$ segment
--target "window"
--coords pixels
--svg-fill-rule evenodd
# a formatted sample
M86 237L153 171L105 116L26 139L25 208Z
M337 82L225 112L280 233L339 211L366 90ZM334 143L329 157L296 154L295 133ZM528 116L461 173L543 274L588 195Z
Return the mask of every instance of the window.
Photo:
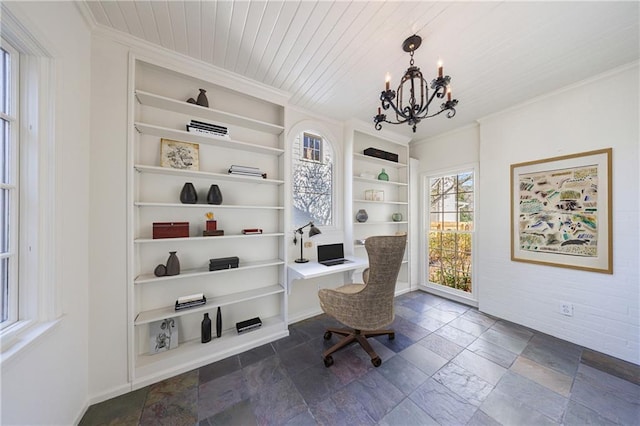
M474 225L474 173L471 169L456 173L429 177L427 186L429 193L424 195L429 199L429 211L428 248L428 283L440 286L444 286L466 293L472 293L472 248Z
M2 207L0 217L0 330L16 322L18 317L18 278L17 274L18 256L17 232L18 226L18 157L17 152L18 146L17 99L19 54L3 39L0 49L0 72L2 80L0 84L0 129L1 133L0 160L0 203Z
M333 199L334 169L333 151L328 141L322 137L308 132L302 132L297 136L293 146L293 174L292 178L293 196L293 223L295 227L301 226L311 221L317 226L329 226L333 224Z

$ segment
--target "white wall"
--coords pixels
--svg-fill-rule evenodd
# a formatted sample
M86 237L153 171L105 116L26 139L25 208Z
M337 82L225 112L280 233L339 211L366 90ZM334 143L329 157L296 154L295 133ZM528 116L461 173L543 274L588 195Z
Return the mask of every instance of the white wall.
M483 311L625 360L640 364L639 345L640 336L639 243L639 130L638 63L616 71L492 116L480 121L480 193L482 200L479 210L478 240L479 272L479 307ZM592 150L613 147L613 229L614 275L522 263L510 261L510 164ZM574 303L574 317L563 316L559 312L560 301Z
M410 156L419 160L419 169L418 173L432 173L441 170L445 170L457 167L461 165L477 163L479 159L479 129L477 123L437 136L424 140L410 143ZM440 117L436 119L445 119Z
M55 194L56 204L51 207L56 229L53 250L55 257L56 280L60 290L63 315L58 325L2 365L1 424L12 424L73 424L78 420L87 404L88 340L87 324L89 197L89 138L90 50L90 33L74 4L70 2L5 2L5 5L18 20L43 46L53 59L55 71L53 82L54 96L55 167L56 171Z

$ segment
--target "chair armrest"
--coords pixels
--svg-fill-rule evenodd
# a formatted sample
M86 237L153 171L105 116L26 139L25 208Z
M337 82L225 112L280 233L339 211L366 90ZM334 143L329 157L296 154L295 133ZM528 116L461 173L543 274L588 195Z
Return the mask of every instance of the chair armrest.
M369 276L369 269L368 267L363 271L362 275L364 284L367 284Z

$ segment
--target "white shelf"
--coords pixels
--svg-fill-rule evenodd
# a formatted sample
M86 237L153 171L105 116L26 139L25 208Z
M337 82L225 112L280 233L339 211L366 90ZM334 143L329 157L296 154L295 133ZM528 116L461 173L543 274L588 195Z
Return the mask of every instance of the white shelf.
M284 127L282 126L253 119L235 114L209 108L165 97L139 90L135 90L135 95L137 99L141 104L163 109L183 114L195 116L228 124L236 125L272 134L279 135L284 132Z
M272 266L283 265L284 261L280 259L274 259L272 260L250 262L241 262L237 268L226 269L214 271L209 271L208 267L199 268L187 270L182 270L179 275L158 277L153 274L142 274L135 278L134 284L138 284L176 280L192 278L194 277L211 275L223 273L240 271L259 268L263 268Z
M252 234L248 235L242 234L225 235L217 236L201 236L191 237L169 238L161 238L157 239L149 238L138 238L133 241L137 244L146 243L158 243L176 241L182 242L183 241L195 241L199 242L216 240L220 240L242 238L256 238L277 237L284 236L284 233L265 233L261 234Z
M358 153L353 154L355 160L359 160L368 162L374 164L382 165L387 167L396 168L401 168L408 167L408 165L404 163L395 162L366 155Z
M407 183L391 181L385 181L376 179L360 177L361 176L355 176L353 177L354 181L358 181L370 183L375 184L380 184L398 186L403 187L407 187L408 185Z
M213 209L211 208L220 209L248 209L271 210L282 210L285 208L282 206L260 206L238 205L229 205L199 204L168 203L140 202L135 202L134 205L138 207L147 207L162 208L166 207L177 208L204 208Z
M164 138L181 141L215 146L240 150L250 152L279 156L284 153L284 149L275 148L253 144L245 142L237 141L228 138L213 136L204 136L201 134L174 129L138 122L137 121L134 125L138 132Z
M284 293L285 289L282 285L277 284L269 286L263 287L257 289L239 292L223 296L213 297L207 297L207 304L191 308L176 311L174 305L146 311L141 312L135 317L134 325L137 326L173 317L179 317L211 310L215 307L220 307L252 300L280 293Z
M164 167L140 165L134 165L135 170L141 173L158 174L169 176L174 176L198 178L232 181L236 181L246 183L265 184L280 185L284 183L284 180L265 179L254 177L221 173L206 172L189 170L176 169Z
M279 317L270 318L261 318L263 323L259 328L239 334L234 328L223 329L220 339L215 337L208 343L202 344L200 338L196 338L186 341L180 342L177 348L156 354L140 354L135 357L136 381L137 386L143 386L154 382L216 361L252 348L259 344L264 344L288 336L287 324Z
M408 202L392 201L378 201L370 200L358 199L354 199L353 202L356 203L365 203L380 204L401 205L408 205Z

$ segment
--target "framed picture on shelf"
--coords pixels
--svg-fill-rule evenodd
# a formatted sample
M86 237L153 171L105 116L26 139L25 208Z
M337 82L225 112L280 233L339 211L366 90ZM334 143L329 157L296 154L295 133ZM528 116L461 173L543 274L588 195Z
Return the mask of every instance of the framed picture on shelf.
M511 260L611 274L613 273L612 214L612 175L611 148L515 164L511 165Z
M177 323L175 318L168 318L160 321L150 323L149 328L150 345L149 350L149 354L154 354L177 348L178 346L178 336L179 338Z
M177 141L161 138L161 166L171 168L187 170L199 170L199 145L197 144Z

